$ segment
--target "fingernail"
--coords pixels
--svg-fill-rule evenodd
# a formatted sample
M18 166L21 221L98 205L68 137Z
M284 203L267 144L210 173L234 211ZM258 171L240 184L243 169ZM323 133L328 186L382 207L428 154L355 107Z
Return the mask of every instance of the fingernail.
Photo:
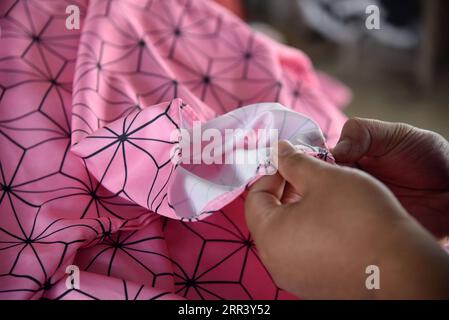
M351 149L352 145L351 141L348 139L344 139L337 143L337 145L333 148L332 152L335 157L336 153L338 155L345 155L349 153Z

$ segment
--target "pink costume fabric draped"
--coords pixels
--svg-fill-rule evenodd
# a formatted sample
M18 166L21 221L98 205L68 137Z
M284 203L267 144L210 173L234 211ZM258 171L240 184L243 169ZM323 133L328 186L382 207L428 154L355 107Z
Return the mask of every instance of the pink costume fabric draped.
M5 0L0 3L1 26L0 67L0 299L282 299L294 297L276 287L260 260L245 223L243 205L245 196L242 189L205 216L188 218L171 207L166 190L169 180L176 168L170 161L169 152L174 142L169 139L170 130L180 127L179 112L205 123L240 107L263 102L277 102L314 120L322 130L329 146L335 143L345 119L339 108L347 100L348 92L332 79L317 75L308 59L301 51L281 45L251 30L246 24L214 2L202 0L41 1L35 0ZM74 4L81 9L81 29L66 29L66 8ZM72 265L79 267L80 288L68 288L66 269Z

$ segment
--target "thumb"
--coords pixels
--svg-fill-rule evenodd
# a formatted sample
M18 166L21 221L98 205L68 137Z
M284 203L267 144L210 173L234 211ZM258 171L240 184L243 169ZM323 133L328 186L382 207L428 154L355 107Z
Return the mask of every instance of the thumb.
M375 157L381 157L386 155L392 151L404 138L414 128L409 125L401 123L393 123L370 119L356 118L348 120L344 126L338 143L331 151L337 162L344 163L355 163L364 156Z
M329 170L333 167L325 162L305 154L299 150L297 150L289 141L280 141L278 145L278 154L273 158L276 164L279 172L284 179L292 185L301 196L306 196L307 192L316 188L318 188L323 184Z
M245 200L245 216L248 228L253 235L259 234L261 229L266 225L269 218L276 210L278 208L282 205L280 200L282 196L285 184L285 180L277 173L274 175L269 175L262 177L251 186Z

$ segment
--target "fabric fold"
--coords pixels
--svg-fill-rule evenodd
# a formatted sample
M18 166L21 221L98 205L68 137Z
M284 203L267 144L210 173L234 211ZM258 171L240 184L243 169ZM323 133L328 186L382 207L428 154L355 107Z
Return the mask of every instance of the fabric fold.
M84 138L72 147L72 152L79 156L96 179L112 193L153 212L175 219L197 219L221 209L241 194L249 184L265 174L273 174L277 169L273 167L272 150L280 139L289 141L306 152L331 162L334 160L326 148L325 139L318 125L308 117L276 103L261 103L240 108L204 123L200 122L191 107L183 103L181 99L175 99L169 102L133 111L125 117L116 120Z
M243 193L246 187L262 176L268 174L274 174L276 170L273 159L273 151L277 146L277 140L287 140L308 154L333 163L333 158L327 149L324 137L318 125L308 117L276 103L261 103L240 108L205 123L191 127L185 128L178 165L168 185L168 201L178 217L192 219L202 217L221 209ZM188 151L188 156L182 155L183 151Z
M345 101L338 92L342 84L322 85L309 57L299 50L281 45L251 30L246 24L212 1L202 0L73 0L69 1L0 0L1 47L0 52L0 298L5 299L133 299L181 298L194 299L284 299L293 297L278 288L261 262L246 225L244 215L244 196L238 196L255 174L255 167L235 166L229 171L223 167L211 165L195 167L174 161L174 151L179 150L179 129L191 130L196 120L208 128L240 127L249 132L254 128L280 128L279 113L301 122L304 118L289 113L295 111L317 123L330 147L336 142L345 119L338 105ZM68 277L66 270L71 265L79 266L81 288L76 290L66 286ZM80 29L67 29L67 4L80 10ZM260 103L280 103L293 111L277 111L261 105L260 112L251 114L247 106ZM251 148L243 148L239 154L256 156ZM194 185L201 180L206 189L194 191ZM315 155L325 159L331 156L320 151ZM305 140L305 143L321 147L320 142ZM184 197L190 198L185 208L180 204ZM237 119L228 116L236 109ZM238 112L248 112L248 118Z

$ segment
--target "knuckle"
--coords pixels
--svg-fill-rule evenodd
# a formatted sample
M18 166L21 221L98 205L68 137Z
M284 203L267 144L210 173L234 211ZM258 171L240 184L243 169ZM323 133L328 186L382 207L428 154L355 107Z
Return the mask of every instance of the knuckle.
M423 130L424 134L428 136L428 140L429 140L434 144L438 146L438 145L442 145L443 146L448 144L448 141L440 134L436 132L425 130Z
M354 117L356 118L352 118L347 121L344 126L344 130L346 130L350 132L358 132L362 130L366 127L367 123L369 120L362 118Z
M345 126L351 126L358 125L362 125L365 120L365 119L357 117L353 117L355 118L350 118L350 119L346 121Z
M404 123L396 123L392 132L392 140L396 139L399 144L401 142L408 137L412 136L416 133L417 129L412 126L408 124Z

